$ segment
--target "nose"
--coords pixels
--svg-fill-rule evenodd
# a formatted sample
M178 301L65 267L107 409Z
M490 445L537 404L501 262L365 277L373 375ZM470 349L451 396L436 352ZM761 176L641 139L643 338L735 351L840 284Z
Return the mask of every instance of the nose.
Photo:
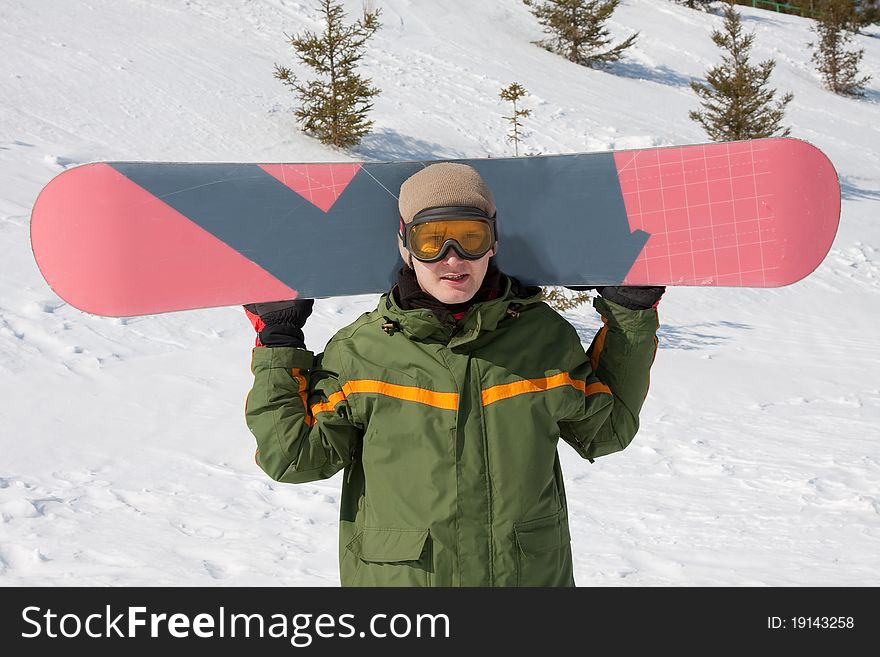
M448 264L455 264L459 263L463 260L454 248L449 248L446 254L441 262Z

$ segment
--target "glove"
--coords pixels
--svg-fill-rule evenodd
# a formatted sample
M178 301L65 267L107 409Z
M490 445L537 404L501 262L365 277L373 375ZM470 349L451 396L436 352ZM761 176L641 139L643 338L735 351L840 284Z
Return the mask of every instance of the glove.
M314 299L291 300L265 303L247 304L243 306L248 317L257 333L256 347L296 347L305 349L304 335L302 329L313 308Z
M596 288L598 293L607 300L632 310L644 310L657 307L662 296L665 292L665 286L605 286Z

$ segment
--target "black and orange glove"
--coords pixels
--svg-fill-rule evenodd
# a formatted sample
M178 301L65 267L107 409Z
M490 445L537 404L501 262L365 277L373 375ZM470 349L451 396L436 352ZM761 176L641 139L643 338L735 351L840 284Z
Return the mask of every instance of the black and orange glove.
M313 308L314 299L303 299L263 303L247 304L243 306L248 317L257 333L256 347L296 347L305 349L303 327Z

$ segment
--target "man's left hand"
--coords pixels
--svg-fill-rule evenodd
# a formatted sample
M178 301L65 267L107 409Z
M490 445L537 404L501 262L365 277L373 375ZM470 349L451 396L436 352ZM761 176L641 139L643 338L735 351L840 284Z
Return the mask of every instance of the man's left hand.
M595 288L601 296L607 300L632 310L644 310L657 307L661 298L666 291L666 286L604 286Z

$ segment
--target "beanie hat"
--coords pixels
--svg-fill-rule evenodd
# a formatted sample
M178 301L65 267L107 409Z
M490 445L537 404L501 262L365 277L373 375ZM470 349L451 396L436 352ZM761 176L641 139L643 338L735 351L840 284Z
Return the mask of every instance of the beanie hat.
M442 162L427 166L404 181L401 185L399 199L399 210L403 224L411 223L415 215L425 209L451 206L476 208L490 217L495 217L496 207L491 191L477 171L469 165L447 162ZM404 246L399 235L398 244L401 255L406 264L412 268L411 255Z

